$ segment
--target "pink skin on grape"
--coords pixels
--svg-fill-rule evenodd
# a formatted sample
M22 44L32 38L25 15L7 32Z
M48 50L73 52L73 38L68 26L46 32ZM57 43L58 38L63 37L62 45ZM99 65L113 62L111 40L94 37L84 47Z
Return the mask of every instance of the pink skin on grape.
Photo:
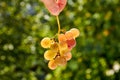
M71 39L66 41L69 49L71 50L72 48L76 46L76 42L75 39Z
M56 0L58 1L54 0L41 0L44 4L45 6L51 14L56 16L59 15L59 14L64 8L67 2L67 0Z

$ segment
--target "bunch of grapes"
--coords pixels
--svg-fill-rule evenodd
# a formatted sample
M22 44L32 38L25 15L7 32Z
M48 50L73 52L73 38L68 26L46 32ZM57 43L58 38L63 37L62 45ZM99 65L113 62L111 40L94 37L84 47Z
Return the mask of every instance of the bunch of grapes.
M52 15L56 16L58 25L58 36L56 41L56 39L52 39L48 37L43 38L41 42L41 46L44 48L48 48L48 49L46 52L45 50L44 57L46 60L49 60L48 65L49 68L53 70L57 68L57 66L59 66L66 65L67 61L69 61L72 57L71 51L73 47L74 48L76 44L76 42L75 38L79 36L79 30L75 28L73 28L70 30L60 34L60 24L58 16L62 11L65 7L67 2L67 0L48 0L50 1L46 0L41 0L44 4L45 6Z
M70 29L69 31L67 31L63 34L64 33L58 34L58 39L56 40L57 39L52 39L48 37L43 38L41 41L41 45L43 48L47 48L49 50L46 50L44 54L44 58L47 60L49 60L48 65L48 67L52 70L56 69L58 65L59 66L63 66L67 64L67 60L68 62L72 57L71 51L73 47L74 48L76 44L76 42L75 38L79 36L79 34L80 34L78 29L74 28Z

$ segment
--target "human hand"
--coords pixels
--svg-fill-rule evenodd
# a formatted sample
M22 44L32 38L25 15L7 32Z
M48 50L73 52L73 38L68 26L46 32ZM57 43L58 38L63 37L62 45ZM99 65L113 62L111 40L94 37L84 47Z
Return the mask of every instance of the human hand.
M55 16L59 15L61 11L65 8L67 1L68 0L41 0L44 4L45 6L51 14Z

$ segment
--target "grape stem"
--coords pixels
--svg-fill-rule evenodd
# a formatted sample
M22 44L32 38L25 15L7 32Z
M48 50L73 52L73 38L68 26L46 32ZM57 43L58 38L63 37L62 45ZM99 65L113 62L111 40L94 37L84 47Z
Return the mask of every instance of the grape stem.
M57 17L56 15L58 27L58 36L60 33L60 23L58 15Z

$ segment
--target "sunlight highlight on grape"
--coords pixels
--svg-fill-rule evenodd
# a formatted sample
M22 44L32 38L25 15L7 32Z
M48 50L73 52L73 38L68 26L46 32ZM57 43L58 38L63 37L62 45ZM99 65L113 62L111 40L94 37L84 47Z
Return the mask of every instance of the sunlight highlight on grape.
M58 64L56 65L63 66L67 64L67 62L64 56L58 56L55 58L55 62Z
M63 34L59 34L58 37L59 42L63 42L67 40L65 35Z
M56 55L58 53L53 50L47 50L46 52L45 50L44 57L46 60L52 60Z
M46 37L44 38L43 38L41 42L41 46L44 48L49 48L52 42L50 38Z
M68 52L63 55L68 62L72 57L72 56L71 52Z
M80 34L79 30L75 28L73 28L70 30L73 35L74 38L78 37Z
M65 34L65 35L67 39L67 40L71 40L73 37L73 35L71 31L67 31Z
M57 67L57 63L56 65L55 60L50 60L48 63L48 67L52 70L56 69Z

